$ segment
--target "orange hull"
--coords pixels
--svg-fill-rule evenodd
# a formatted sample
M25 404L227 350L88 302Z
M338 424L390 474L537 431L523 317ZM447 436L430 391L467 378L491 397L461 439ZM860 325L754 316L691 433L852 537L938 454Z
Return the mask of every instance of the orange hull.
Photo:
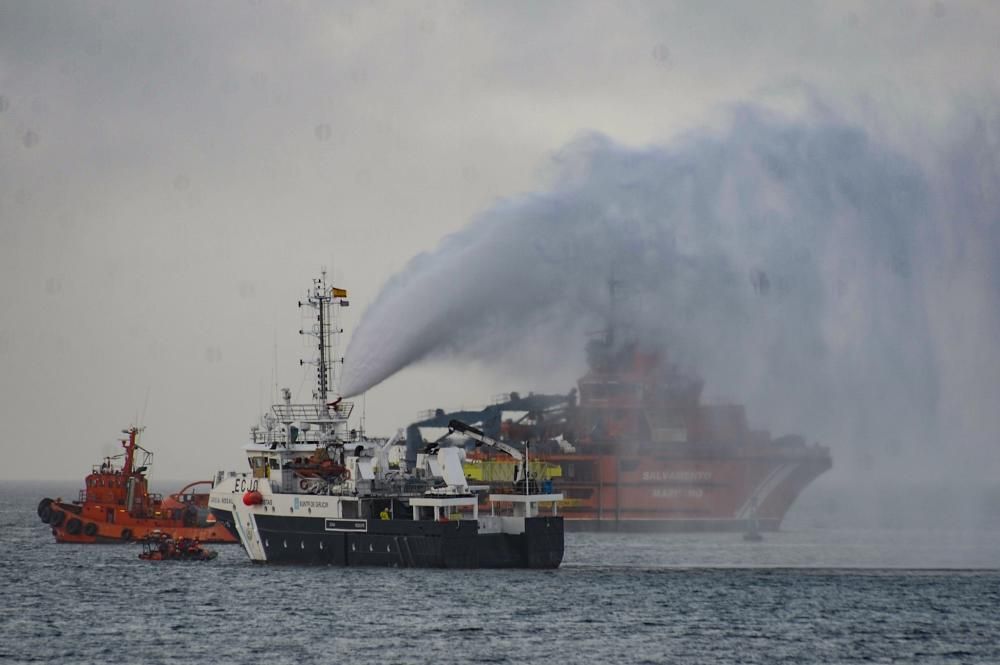
M183 520L164 518L135 518L123 509L114 509L98 505L83 505L54 501L49 506L52 515L58 510L64 513L64 518L50 517L50 527L57 542L90 544L126 542L143 539L155 531L167 533L176 539L187 538L205 543L233 543L237 540L220 524L210 518L205 526L184 525ZM52 519L58 520L59 526L51 526ZM110 514L112 521L108 520Z
M712 451L704 447L691 447L653 455L537 455L534 460L559 467L561 476L551 480L553 491L566 495L558 508L569 530L617 530L630 531L663 530L693 531L743 530L754 524L765 530L777 530L791 505L808 484L832 465L826 448L811 446L788 450L766 445L735 451ZM493 492L509 489L510 480L489 483Z

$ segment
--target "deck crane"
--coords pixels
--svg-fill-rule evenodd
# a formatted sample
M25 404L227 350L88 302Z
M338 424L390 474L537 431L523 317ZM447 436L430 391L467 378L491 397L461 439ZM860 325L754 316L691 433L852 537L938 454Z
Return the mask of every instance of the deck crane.
M514 479L515 486L522 485L529 494L533 491L535 483L530 479L526 461L526 454L512 446L487 435L479 429L457 420L453 419L449 423L449 435L456 432L464 435L476 441L476 447L486 445L499 450L505 453L517 461ZM527 451L528 442L526 440L525 445Z

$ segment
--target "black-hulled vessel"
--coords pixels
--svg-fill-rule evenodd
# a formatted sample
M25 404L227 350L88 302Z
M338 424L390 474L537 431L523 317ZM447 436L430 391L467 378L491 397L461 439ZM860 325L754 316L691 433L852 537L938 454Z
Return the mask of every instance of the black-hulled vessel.
M248 473L219 473L208 503L217 520L233 532L254 562L415 567L479 568L556 568L562 561L564 546L562 516L537 514L539 503L556 505L563 495L534 493L535 486L524 478L507 492L489 494L490 515L479 514L479 494L488 488L468 485L463 469L462 449L428 445L412 464L390 465L387 452L400 435L390 440L369 439L348 426L353 405L333 395L335 340L340 331L333 319L337 307L346 306L346 290L327 287L325 274L315 281L301 307L312 307L316 316L312 330L301 331L317 339L317 386L310 404L292 404L290 390L283 390L283 403L275 404L259 426L253 428L245 452L251 468ZM522 459L522 477L528 467Z

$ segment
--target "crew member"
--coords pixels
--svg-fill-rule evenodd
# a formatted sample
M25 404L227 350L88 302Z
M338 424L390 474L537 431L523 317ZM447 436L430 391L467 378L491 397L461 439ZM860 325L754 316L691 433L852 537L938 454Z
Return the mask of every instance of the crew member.
M380 513L380 518L383 520L389 520L391 517L388 507L384 507Z

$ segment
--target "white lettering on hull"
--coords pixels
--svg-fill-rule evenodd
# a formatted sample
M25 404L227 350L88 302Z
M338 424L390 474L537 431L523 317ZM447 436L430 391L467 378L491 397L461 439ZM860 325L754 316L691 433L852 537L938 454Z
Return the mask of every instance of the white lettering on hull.
M325 501L305 499L301 499L298 497L293 498L293 507L297 510L301 508L329 508L329 502Z
M675 471L643 471L642 476L642 482L662 482L666 481L683 482L703 482L710 481L712 477L712 472L708 471L680 470Z
M364 520L345 520L325 519L325 531L367 532L367 522Z
M700 488L682 488L672 487L670 488L657 488L652 490L652 494L653 498L662 499L670 499L687 498L700 499L704 497L705 492Z

